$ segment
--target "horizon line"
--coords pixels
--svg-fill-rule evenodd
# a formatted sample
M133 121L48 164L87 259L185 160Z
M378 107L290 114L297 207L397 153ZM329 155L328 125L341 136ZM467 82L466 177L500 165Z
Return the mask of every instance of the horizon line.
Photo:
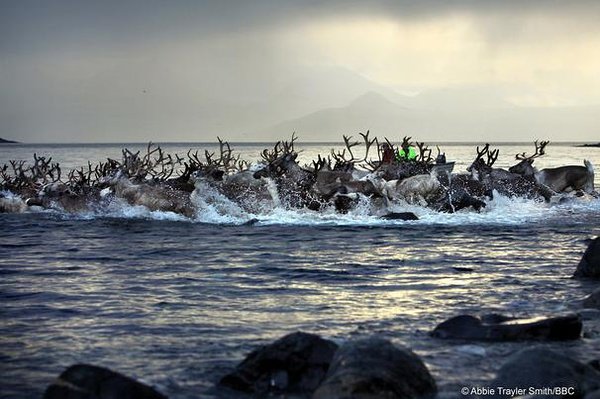
M156 141L150 140L148 141L132 141L110 142L21 142L17 141L13 142L0 142L0 145L5 145L9 146L16 145L65 145L69 146L90 145L122 145L127 144L142 145L146 145L150 143L157 144L173 144L177 145L186 144L194 144L219 145L219 141ZM455 145L481 143L497 144L501 145L520 144L529 144L533 140L521 141L479 141L475 140L467 141L440 141L434 140L428 141L422 140L427 144L438 144ZM223 140L231 145L247 145L274 144L280 141L286 140L261 141L231 141ZM297 140L296 144L320 145L333 144L344 144L344 141L303 141ZM560 144L600 144L600 143L589 141L552 141L549 143ZM422 141L414 140L415 143Z

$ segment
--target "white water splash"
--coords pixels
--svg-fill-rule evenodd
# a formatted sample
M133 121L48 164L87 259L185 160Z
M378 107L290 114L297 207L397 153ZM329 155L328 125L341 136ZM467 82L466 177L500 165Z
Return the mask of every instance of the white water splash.
M206 223L223 224L240 224L245 223L253 217L244 211L239 205L232 201L224 195L202 180L196 181L196 187L191 196L192 203L196 209L196 214L195 221Z
M600 199L588 197L563 196L561 201L543 202L520 198L509 198L494 192L494 198L479 212L467 208L453 214L437 212L431 209L398 201L389 204L387 212L413 212L420 220L409 221L380 219L385 212L374 208L371 201L365 197L359 197L358 203L346 214L337 213L332 205L317 212L306 209L288 209L281 205L276 189L271 188L272 203L256 206L257 211L249 212L208 184L200 182L190 196L196 214L194 218L189 218L173 212L152 211L143 206L132 205L112 194L107 194L91 211L74 214L68 214L59 210L46 210L36 207L29 207L28 212L56 213L66 218L90 219L106 217L195 222L213 224L238 225L250 222L257 225L348 226L440 225L524 225L534 222L545 222L552 219L571 218L582 215L596 215L600 213ZM15 200L20 199L11 192L2 192L4 198Z

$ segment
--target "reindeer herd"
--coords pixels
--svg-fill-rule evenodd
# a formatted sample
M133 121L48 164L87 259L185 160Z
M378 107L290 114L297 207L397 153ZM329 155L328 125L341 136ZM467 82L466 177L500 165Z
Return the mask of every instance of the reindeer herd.
M434 159L431 149L421 142L413 142L406 136L398 147L386 139L382 142L366 133L360 133L361 140L355 142L351 137L343 136L345 148L317 158L307 165L299 165L295 134L289 141L280 141L260 154L261 162L249 163L236 156L228 143L220 139L218 150L214 152L204 151L203 156L189 149L185 157L165 153L160 146L149 143L144 153L123 149L121 160L111 159L70 171L64 176L58 163L34 154L32 165L22 161L11 161L0 168L0 212L24 212L33 207L60 210L73 213L95 211L114 201L122 201L131 205L143 206L152 211L168 211L192 218L202 211L200 204L225 201L242 211L252 214L260 214L281 207L288 209L329 210L345 213L357 206L367 206L372 215L385 216L393 205L412 204L424 206L440 212L454 212L467 208L480 211L496 193L511 197L518 196L546 202L563 193L598 196L594 189L594 173L592 164L586 160L583 166L570 165L557 168L537 170L533 167L534 160L544 154L548 141L535 142L535 153L529 156L524 153L515 155L519 163L506 170L492 167L499 156L499 149L491 149L489 144L476 149L476 157L465 173L452 173L454 163L448 163L439 149ZM418 148L418 155L413 159L399 158L400 149Z

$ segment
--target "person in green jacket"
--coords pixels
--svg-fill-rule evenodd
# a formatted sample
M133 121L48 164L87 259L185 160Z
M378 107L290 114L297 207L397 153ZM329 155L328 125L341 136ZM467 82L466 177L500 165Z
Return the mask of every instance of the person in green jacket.
M402 146L399 150L397 155L396 158L399 162L404 161L411 161L416 159L417 157L417 153L414 147L406 145L407 146Z

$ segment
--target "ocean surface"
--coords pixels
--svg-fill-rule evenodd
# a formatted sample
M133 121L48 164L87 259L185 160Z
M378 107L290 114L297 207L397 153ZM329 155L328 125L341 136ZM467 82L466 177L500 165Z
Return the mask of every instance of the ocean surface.
M532 343L488 343L441 341L427 335L441 321L461 313L483 314L493 312L517 316L557 315L580 310L578 302L598 285L570 279L589 238L600 234L600 199L575 199L554 205L498 196L480 213L465 211L449 215L414 206L401 209L415 212L421 219L413 222L383 221L357 210L345 215L278 209L262 215L229 214L227 206L203 209L195 220L121 204L99 213L69 215L54 211L0 215L0 398L40 398L45 388L69 365L81 362L108 367L151 385L172 398L217 398L229 395L215 388L216 382L239 363L250 350L298 330L315 333L341 343L347 339L378 334L413 349L431 369L441 391L456 394L462 386L485 386L508 355ZM33 154L52 156L65 170L110 157L119 159L122 146L143 149L144 144L94 145L0 145L0 165L11 159L32 159ZM570 144L550 144L546 156L535 161L539 168L592 161L596 167L596 188L600 187L600 148L578 148ZM586 321L582 340L548 345L582 360L600 358L600 333ZM449 161L456 161L455 172L462 172L474 157L476 144L442 145ZM531 144L500 145L499 167L514 164L514 154L533 149ZM340 144L299 144L300 156L304 163ZM265 144L232 145L247 160L257 160ZM212 144L162 144L167 152L185 154L188 149L217 148ZM259 219L253 226L242 224L251 218Z

